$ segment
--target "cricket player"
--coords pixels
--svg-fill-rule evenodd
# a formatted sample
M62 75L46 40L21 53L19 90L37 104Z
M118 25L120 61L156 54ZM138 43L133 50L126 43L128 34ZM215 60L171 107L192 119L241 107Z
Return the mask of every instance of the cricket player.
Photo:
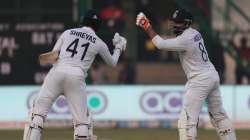
M174 23L173 27L173 31L176 36L175 38L168 39L164 39L159 36L153 29L150 22L147 18L143 13L139 13L136 20L136 25L142 27L152 40L153 44L160 50L176 51L179 53L179 57L180 61L188 80L185 88L186 92L184 96L184 102L182 111L179 118L178 123L179 136L180 140L197 140L197 130L198 120L199 114L201 110L203 102L206 100L208 104L208 109L211 121L213 125L216 129L221 140L236 140L236 138L233 126L222 106L222 102L219 89L220 83L218 74L213 65L210 61L206 50L202 36L199 32L191 27L192 21L193 23L193 18L191 14L183 9L180 9L175 11L171 19Z
M108 64L113 67L116 66L120 55L126 48L126 39L117 33L115 35L113 39L114 50L113 55L111 55L107 46L95 33L100 27L101 20L95 10L89 10L85 15L81 22L82 27L80 28L69 29L63 32L59 39L57 41L52 51L41 55L39 58L41 63L53 63L53 66L47 75L32 109L30 122L24 133L24 140L40 140L42 135L43 127L45 119L54 100L63 93L67 101L73 117L74 127L74 140L91 140L95 139L92 132L91 118L89 118L86 100L86 95L85 88L86 90L85 77L87 76L87 72L98 53L104 60Z

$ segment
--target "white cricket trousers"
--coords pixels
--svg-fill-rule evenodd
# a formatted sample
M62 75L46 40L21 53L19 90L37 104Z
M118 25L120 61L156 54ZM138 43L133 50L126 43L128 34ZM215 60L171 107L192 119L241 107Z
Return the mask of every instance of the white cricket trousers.
M220 86L219 77L217 73L214 72L210 74L210 75L202 77L198 79L193 79L189 80L186 86L186 92L184 96L184 101L183 108L187 114L187 124L191 129L186 133L191 136L196 136L197 131L196 128L203 103L206 101L208 106L208 111L214 120L219 126L217 127L221 128L231 126L231 124L225 124L225 126L220 124L219 122L223 120L228 120L228 117L223 107L219 87Z
M77 76L58 71L57 72L56 68L52 68L47 75L42 86L40 90L37 98L34 105L33 111L34 114L38 114L46 117L53 103L60 95L64 95L67 101L70 110L72 114L75 125L82 124L88 124L87 117L87 106L86 101L87 96L85 92L85 88L86 86L84 76Z

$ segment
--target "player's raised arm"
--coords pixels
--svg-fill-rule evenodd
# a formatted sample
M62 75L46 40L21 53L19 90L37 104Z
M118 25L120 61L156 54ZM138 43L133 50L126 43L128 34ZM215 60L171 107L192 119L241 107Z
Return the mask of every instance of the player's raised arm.
M99 52L101 56L107 64L113 67L115 67L116 66L121 53L121 52L126 50L126 44L127 42L125 38L121 36L117 33L116 33L112 41L113 41L113 45L115 46L114 51L112 56L109 51L107 46L101 47L100 52Z
M181 50L185 50L187 49L185 45L182 44L182 38L178 37L171 39L164 39L157 34L152 27L148 18L147 18L142 12L137 15L136 24L138 26L142 28L143 28L150 38L155 46L159 49L172 50L177 50L175 51Z

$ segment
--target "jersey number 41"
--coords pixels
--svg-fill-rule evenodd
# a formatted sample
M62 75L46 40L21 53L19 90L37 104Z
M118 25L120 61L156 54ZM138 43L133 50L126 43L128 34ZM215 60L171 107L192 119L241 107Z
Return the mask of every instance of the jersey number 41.
M75 57L73 56L75 55L79 52L77 52L77 48L79 41L78 37L77 39L76 39L71 43L70 44L67 48L66 51L71 53L71 57ZM84 58L86 54L90 44L89 42L86 43L81 45L82 48L83 46L84 50L84 51L82 55L81 60L84 60Z

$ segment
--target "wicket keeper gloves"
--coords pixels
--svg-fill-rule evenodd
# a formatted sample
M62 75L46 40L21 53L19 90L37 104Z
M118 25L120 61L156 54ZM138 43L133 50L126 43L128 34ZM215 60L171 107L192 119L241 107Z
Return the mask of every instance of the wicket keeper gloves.
M146 30L151 26L150 22L144 14L145 13L140 12L137 16L136 23L136 25L141 27L145 30Z
M114 45L116 49L120 49L121 51L125 51L126 50L126 46L127 40L123 37L118 34L120 33L115 33L113 40L112 38L113 45Z

